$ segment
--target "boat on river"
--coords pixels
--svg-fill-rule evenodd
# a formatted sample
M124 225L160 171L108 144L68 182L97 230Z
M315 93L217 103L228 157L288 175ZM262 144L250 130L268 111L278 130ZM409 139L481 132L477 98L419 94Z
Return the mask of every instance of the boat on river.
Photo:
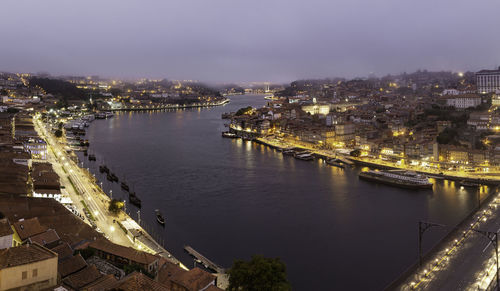
M314 156L311 153L307 152L300 152L302 153L297 153L295 156L295 158L306 161L309 161L314 160Z
M163 227L165 224L165 220L161 212L157 209L154 211L156 212L156 216L158 223L162 225Z
M141 208L142 203L140 199L136 196L135 192L130 192L129 195L129 202L139 208Z
M121 184L121 188L126 191L129 191L129 186L125 183L127 182L122 181Z
M229 138L238 138L238 136L234 133L233 133L226 131L227 132L222 132L222 137Z
M329 165L334 166L340 168L345 168L345 165L342 163L337 159L329 159L325 162Z
M109 174L109 170L106 165L100 165L99 168L100 173L105 173Z
M369 181L376 182L388 185L405 188L412 189L432 189L433 184L428 180L427 176L419 174L409 171L379 171L370 170L359 173L359 178Z

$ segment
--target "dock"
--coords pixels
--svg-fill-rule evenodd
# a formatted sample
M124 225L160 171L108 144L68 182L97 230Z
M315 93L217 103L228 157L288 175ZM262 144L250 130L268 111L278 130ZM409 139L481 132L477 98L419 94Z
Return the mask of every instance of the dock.
M205 267L217 272L221 274L225 273L225 269L219 266L201 254L195 250L190 246L184 246L184 250L188 252L190 255L194 257L202 263Z

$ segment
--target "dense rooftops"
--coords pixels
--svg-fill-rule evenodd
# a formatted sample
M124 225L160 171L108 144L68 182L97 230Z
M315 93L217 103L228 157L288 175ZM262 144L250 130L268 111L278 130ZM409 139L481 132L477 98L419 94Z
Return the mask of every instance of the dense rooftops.
M0 250L0 269L23 265L44 260L52 258L57 257L57 254L44 247L41 246L35 243L30 245L23 245L16 247L5 249Z

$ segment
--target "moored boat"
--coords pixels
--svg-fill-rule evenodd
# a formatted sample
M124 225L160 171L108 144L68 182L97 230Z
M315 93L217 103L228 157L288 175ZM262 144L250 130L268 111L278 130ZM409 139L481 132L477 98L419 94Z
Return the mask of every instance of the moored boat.
M130 192L129 195L129 202L139 208L141 208L141 206L142 204L140 199L136 196L135 192Z
M108 173L109 175L109 170L106 165L100 165L99 167L99 171L102 173Z
M404 188L413 189L432 189L433 184L431 183L425 175L418 174L414 172L406 171L407 172L399 171L398 172L392 171L379 171L369 170L360 173L358 178L370 181Z
M126 191L129 191L129 187L125 182L121 182L121 188Z
M162 225L163 227L165 224L165 220L163 216L159 210L157 209L155 210L158 223Z
M227 132L222 132L222 137L231 138L238 138L238 136L234 133L233 133L226 131Z
M295 157L296 158L301 160L308 161L314 160L314 156L310 153L306 152L304 153L296 154Z
M345 168L345 165L339 162L339 160L335 159L329 159L325 162L329 165L341 168Z

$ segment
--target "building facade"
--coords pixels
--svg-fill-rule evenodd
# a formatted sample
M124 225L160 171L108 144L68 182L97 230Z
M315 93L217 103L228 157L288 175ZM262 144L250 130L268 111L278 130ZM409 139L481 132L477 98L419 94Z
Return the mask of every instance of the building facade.
M493 92L497 92L495 91L500 90L500 68L499 66L498 70L482 70L476 73L476 81L478 93L483 94Z

